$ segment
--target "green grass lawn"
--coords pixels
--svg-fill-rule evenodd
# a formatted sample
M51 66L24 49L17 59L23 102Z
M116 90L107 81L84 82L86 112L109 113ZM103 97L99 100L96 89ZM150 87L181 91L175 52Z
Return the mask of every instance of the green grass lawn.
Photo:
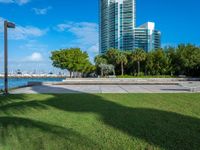
M169 149L170 150L195 150L200 149L200 94L95 94L77 94L55 95L50 94L48 95L11 95L7 97L0 96L0 149L3 150L60 150L64 150L68 149L73 150L83 150L88 149L95 150L99 149L140 150Z

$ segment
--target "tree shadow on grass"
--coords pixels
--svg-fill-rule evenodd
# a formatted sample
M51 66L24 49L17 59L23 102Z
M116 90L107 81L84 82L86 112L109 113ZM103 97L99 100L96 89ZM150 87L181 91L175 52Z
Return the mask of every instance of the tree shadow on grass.
M38 110L39 109L47 109L46 105L44 105L35 100L31 100L33 101L26 101L28 102L23 101L15 102L14 101L11 103L1 106L0 107L0 112L4 112L3 113L8 115L11 114L22 114L26 112L26 111L30 111L30 109L34 108Z
M186 150L193 149L191 150L200 149L200 119L187 116L171 112L145 108L133 108L121 105L117 103L107 100L104 96L100 95L88 94L66 94L61 95L57 94L52 94L51 97L44 101L40 101L38 105L33 105L36 102L31 102L31 104L27 106L31 107L31 105L35 107L41 108L41 106L49 106L65 111L79 113L93 113L97 114L104 123L116 129L129 135L129 136L138 138L144 140L148 143L153 146L158 146L165 149L175 149ZM17 105L23 107L23 102L20 104L18 101ZM52 127L49 127L47 132L50 131ZM37 88L33 88L38 94ZM53 89L58 91L59 89ZM21 124L19 122L19 127Z
M30 109L34 109L38 111L46 109L47 111L49 106L45 104L41 101L39 99L35 98L28 99L26 95L10 95L6 96L0 96L0 149L35 149L54 149L59 150L59 149L63 150L67 148L70 149L94 149L98 145L91 139L77 132L70 128L70 129L59 126L45 122L32 119L25 117L19 117L15 115L21 115L26 116L26 112L30 111Z
M58 126L26 118L16 117L9 117L5 116L7 117L0 117L0 147L11 149L15 148L16 149L65 149L66 147L70 149L82 149L82 148L86 149L90 149L95 148L96 144L91 140L75 131ZM17 141L11 138L15 136L17 137Z
M118 104L107 100L100 96L88 94L80 95L68 94L70 95L54 95L54 98L44 101L45 104L62 110L74 112L91 112L99 115L104 123L119 130L128 134L128 135L142 139L152 145L156 145L165 149L190 149L194 150L196 149L200 149L200 119L182 115L181 114L153 109L141 108L131 108L124 106Z

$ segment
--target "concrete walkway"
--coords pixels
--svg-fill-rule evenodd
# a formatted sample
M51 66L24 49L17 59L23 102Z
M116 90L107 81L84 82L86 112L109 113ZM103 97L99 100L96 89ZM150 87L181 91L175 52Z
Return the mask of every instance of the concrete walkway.
M15 94L28 94L47 93L57 94L62 93L183 93L190 92L190 89L188 88L177 85L42 85L40 86L36 86L21 88L10 91L10 93Z

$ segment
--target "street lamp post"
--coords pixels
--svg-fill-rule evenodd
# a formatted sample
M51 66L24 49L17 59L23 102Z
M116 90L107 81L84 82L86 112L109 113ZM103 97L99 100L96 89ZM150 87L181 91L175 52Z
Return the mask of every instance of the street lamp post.
M5 94L8 94L8 28L15 28L15 24L7 21L4 21L4 85L5 89L4 90Z

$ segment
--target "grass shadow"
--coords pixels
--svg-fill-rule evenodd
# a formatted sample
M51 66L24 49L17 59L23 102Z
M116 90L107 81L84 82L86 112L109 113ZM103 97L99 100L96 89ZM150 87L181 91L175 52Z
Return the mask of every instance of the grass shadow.
M16 117L6 117L8 116L2 117L1 115L0 120L0 148L2 147L5 149L14 149L12 148L19 149L65 149L66 147L70 149L76 149L74 148L80 149L84 148L85 149L90 149L95 148L96 144L90 139L86 137L71 129L68 129L58 126L42 122L26 118ZM12 140L13 135L17 137L17 140ZM62 145L58 144L62 142Z
M120 105L116 103L107 100L100 96L88 94L79 95L77 94L70 94L66 95L54 95L55 98L44 101L45 104L62 110L73 112L91 112L97 114L101 116L101 120L106 124L119 130L133 137L136 137L144 140L152 145L156 145L165 149L194 149L192 150L199 149L200 145L200 119L182 115L181 114L153 109L139 108L132 108Z
M199 149L200 145L200 119L168 111L164 111L156 109L142 108L134 108L118 104L109 100L104 96L100 94L97 95L93 94L51 94L51 96L45 100L40 102L30 101L30 104L26 103L18 103L18 109L28 107L35 107L39 109L44 109L40 106L46 106L51 107L68 112L81 113L92 113L97 114L104 123L104 124L114 128L122 132L127 134L132 137L141 139L145 141L151 145L155 145L161 148L166 149L177 149L183 150L190 149L194 150ZM52 132L53 126L49 126L45 131L46 124L42 125L37 123L31 122L30 125L34 125L37 128L46 132ZM12 105L8 106L4 106L4 112L7 109L15 109L16 105ZM12 118L17 121L18 126L22 126L24 125L23 121L18 120L18 118ZM79 139L74 138L72 142L80 141ZM36 92L40 93L40 90L37 91L37 88L33 88ZM60 88L56 89L55 87L51 90L60 90ZM0 122L8 119L0 119ZM83 145L87 144L87 142L83 141ZM2 136L2 138L6 138L6 136ZM47 89L51 87L46 86ZM12 122L8 120L8 123ZM54 133L57 135L60 133Z

